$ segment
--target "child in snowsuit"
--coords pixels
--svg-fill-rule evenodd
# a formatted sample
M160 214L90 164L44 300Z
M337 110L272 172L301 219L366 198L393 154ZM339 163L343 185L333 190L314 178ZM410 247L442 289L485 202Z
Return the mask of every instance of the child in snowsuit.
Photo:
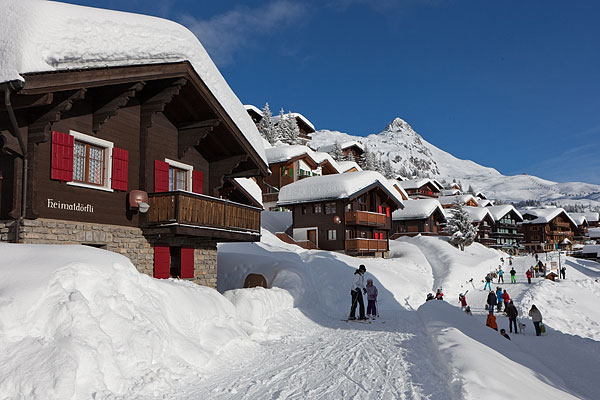
M444 297L443 291L442 293L441 289L437 289L435 297L436 300L443 300L443 295Z
M377 288L373 284L373 280L368 278L366 287L368 304L367 307L367 317L370 318L375 319L377 313L376 306L376 302L378 293Z
M512 267L510 271L511 279L511 283L516 283L516 272L513 267L513 269Z
M491 290L491 275L488 273L485 278L485 281L484 290L488 289Z
M492 311L490 311L486 320L486 326L487 326L497 331L498 331L498 327L496 321L496 317L494 316Z
M506 332L505 329L501 329L500 332L500 334L504 337L509 340L511 340L509 336Z
M498 276L498 282L496 283L500 283L501 280L503 284L504 283L503 276L504 271L502 270L500 266L499 265Z
M502 299L504 303L505 310L509 303L510 299L510 297L506 290L504 290L502 295Z
M459 301L461 305L461 310L466 308L467 307L466 294L469 291L467 290L464 294L462 293L459 294Z
M528 282L528 284L531 284L531 279L533 274L532 273L531 269L529 269L526 271L526 275Z

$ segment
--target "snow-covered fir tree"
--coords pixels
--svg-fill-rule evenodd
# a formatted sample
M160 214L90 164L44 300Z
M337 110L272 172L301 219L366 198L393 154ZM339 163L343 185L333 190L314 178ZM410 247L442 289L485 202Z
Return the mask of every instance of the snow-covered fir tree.
M391 179L397 178L396 177L396 172L393 167L390 160L388 158L383 164L383 174L386 178Z
M470 183L467 191L467 193L474 195L475 195L475 191L471 184Z
M337 140L334 144L332 149L329 154L331 155L333 159L337 161L341 161L343 156L343 152L340 145L338 141Z
M363 154L361 158L362 164L360 164L361 168L364 170L372 171L376 171L377 165L377 161L375 153L371 152L368 146L365 146L365 149Z
M469 217L461 202L457 201L452 205L451 217L449 218L445 229L451 236L449 242L462 251L464 251L465 247L470 246L475 240L477 233L477 228L470 222Z
M289 113L282 119L280 119L279 126L281 126L280 131L280 137L282 142L290 145L298 144L299 140L300 132L296 119ZM280 111L283 112L283 109Z
M272 145L276 144L275 135L275 127L274 123L272 119L272 114L270 110L268 101L263 108L263 116L259 123L258 129L262 136Z

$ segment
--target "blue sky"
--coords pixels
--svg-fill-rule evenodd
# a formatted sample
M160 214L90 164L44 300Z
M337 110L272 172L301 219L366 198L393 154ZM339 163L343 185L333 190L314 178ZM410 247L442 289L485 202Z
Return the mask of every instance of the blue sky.
M317 1L261 0L254 1L132 0L125 2L114 0L72 0L71 3L156 15L180 22L196 33L241 101L262 108L267 100L275 113L281 108L304 114L319 129L337 130L360 136L379 132L396 116L403 118L428 141L460 158L471 159L507 175L526 173L557 181L581 181L600 184L600 22L600 1L523 1L437 0L321 0Z

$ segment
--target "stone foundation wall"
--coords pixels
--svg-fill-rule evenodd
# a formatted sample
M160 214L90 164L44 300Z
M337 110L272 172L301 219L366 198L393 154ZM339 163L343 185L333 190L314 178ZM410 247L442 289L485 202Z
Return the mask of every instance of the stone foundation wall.
M171 246L195 246L194 279L189 279L196 283L215 288L217 284L217 251L216 242L177 237L163 238L159 241L144 236L141 229L137 228L100 224L44 219L23 220L19 235L19 242L30 244L83 244L101 248L121 254L129 258L139 272L153 276L154 264L154 243L159 243ZM13 242L18 221L0 221L0 241L7 242Z

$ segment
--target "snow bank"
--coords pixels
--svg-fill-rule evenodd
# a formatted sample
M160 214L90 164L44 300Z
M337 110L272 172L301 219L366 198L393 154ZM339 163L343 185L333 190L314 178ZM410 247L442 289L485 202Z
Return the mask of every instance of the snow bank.
M215 290L183 281L157 280L138 273L127 258L114 253L82 246L20 245L0 244L0 343L0 361L0 398L31 398L50 399L128 397L134 394L165 390L182 377L196 374L226 345L250 343L246 332L240 324L235 306ZM250 323L269 317L266 312L259 318L241 319ZM285 304L283 294L278 293L276 303Z

